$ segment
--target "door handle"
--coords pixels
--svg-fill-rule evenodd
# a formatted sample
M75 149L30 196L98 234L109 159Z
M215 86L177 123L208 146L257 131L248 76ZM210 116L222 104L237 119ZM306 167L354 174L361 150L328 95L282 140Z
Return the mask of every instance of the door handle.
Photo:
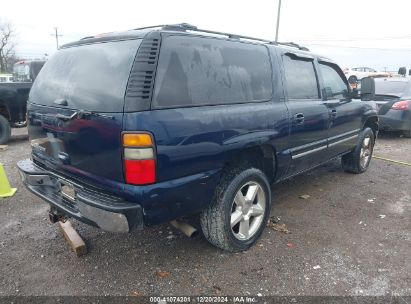
M298 124L303 124L305 119L304 116L304 114L300 113L296 114L293 117L294 121Z
M330 112L331 117L335 118L337 115L337 110L336 109L332 109Z
M61 114L60 113L56 114L56 118L64 121L68 121L74 119L78 114L78 112L73 113L72 115L68 116Z

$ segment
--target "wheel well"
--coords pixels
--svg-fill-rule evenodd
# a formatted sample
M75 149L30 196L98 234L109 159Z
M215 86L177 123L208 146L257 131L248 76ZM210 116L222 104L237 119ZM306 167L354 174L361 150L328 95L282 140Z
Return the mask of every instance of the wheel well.
M10 114L7 107L5 105L1 104L2 102L0 99L0 115L4 116L7 120L10 120Z
M266 174L267 178L270 182L274 181L275 176L276 172L276 162L275 151L272 146L268 145L263 145L247 148L235 154L230 160L225 163L224 170L228 167L240 166L244 165L249 167L250 166L259 169Z
M378 121L378 117L374 116L369 118L368 118L364 124L363 129L367 128L367 127L371 128L374 134L374 139L376 139L378 132L379 128Z

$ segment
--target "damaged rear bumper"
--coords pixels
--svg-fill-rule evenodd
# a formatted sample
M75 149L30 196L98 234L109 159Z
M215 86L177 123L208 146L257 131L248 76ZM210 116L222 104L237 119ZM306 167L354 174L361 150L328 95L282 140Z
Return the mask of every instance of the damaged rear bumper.
M140 205L124 201L116 197L108 195L89 186L72 181L51 172L46 171L38 166L30 160L26 159L18 162L17 165L24 184L29 190L49 203L52 209L90 225L98 227L106 231L115 232L128 232L133 229L143 229L143 211Z

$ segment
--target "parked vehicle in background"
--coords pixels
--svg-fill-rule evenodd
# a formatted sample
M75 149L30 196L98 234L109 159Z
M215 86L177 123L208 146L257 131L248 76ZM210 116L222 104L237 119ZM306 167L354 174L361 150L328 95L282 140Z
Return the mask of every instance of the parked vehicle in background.
M24 61L19 61L14 64L13 69L13 73L14 81L17 82L33 82L42 68L45 62L44 60L22 60Z
M391 75L390 73L386 72L379 72L374 69L367 67L358 67L354 68L348 68L344 69L344 73L346 76L349 82L353 84L358 82L359 81L363 78L368 77L390 77Z
M32 84L45 62L46 61L19 61L14 65L13 72L13 82L0 82L0 144L4 144L8 142L11 134L11 127L20 127L25 125L27 104L28 97Z
M378 108L380 130L389 131L402 131L405 137L411 137L411 79L409 78L397 77L399 78L378 78L373 80L375 89L373 94L369 95L368 99L376 101Z
M13 82L13 75L11 74L0 74L0 83L6 83L4 82L10 83L8 82Z
M370 103L351 100L349 85L342 70L331 60L302 50L269 41L236 35L198 29L192 25L181 24L140 29L85 38L64 46L49 59L33 86L28 103L28 127L32 148L31 159L21 160L18 165L23 181L29 190L51 204L50 217L54 223L63 218L72 217L105 230L116 232L127 232L191 215L199 215L204 236L214 245L228 251L244 251L256 242L266 225L271 210L271 195L270 184L282 181L337 157L342 157L342 166L347 172L364 173L369 166L378 129L377 114Z

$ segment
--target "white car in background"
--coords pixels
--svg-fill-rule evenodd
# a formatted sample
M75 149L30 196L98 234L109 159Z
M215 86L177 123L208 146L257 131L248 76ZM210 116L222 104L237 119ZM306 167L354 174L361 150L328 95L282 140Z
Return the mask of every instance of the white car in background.
M348 68L344 69L345 76L346 76L350 84L351 83L356 83L363 78L368 77L389 77L393 76L390 73L386 72L379 72L374 69L367 67L357 67L355 68Z
M0 82L3 83L8 82L6 83L10 82L13 82L13 75L11 74L0 74Z

